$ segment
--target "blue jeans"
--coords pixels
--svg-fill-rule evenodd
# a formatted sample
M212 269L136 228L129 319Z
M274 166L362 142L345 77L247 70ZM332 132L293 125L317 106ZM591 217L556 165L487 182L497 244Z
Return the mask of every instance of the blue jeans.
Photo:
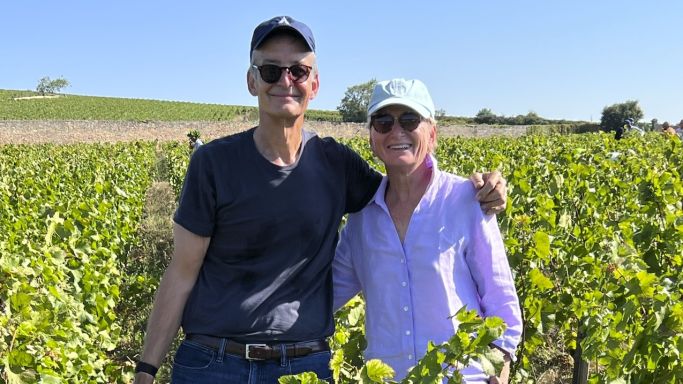
M331 373L329 366L331 355L329 351L313 353L307 356L294 358L284 357L278 360L248 360L242 357L226 354L190 340L184 340L177 350L174 361L172 376L172 384L206 384L210 383L223 384L278 384L278 377L311 371L317 374L320 379L332 382Z

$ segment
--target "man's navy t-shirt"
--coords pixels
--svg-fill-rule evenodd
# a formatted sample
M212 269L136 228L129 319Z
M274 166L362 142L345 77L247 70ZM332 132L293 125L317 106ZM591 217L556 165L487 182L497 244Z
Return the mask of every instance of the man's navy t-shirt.
M196 333L229 338L243 342L300 341L324 338L333 333L331 264L338 238L339 225L344 214L361 210L374 194L382 177L353 151L330 138L322 139L304 130L304 138L297 163L284 167L276 166L264 158L254 145L253 129L213 141L200 147L191 159L174 221L199 236L212 237L198 278L185 306L182 323L185 333Z

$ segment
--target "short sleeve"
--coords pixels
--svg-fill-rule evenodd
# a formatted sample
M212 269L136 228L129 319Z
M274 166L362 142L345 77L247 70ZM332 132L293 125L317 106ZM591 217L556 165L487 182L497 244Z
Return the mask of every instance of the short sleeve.
M206 146L201 146L196 151L191 158L185 178L177 209L174 216L174 221L186 229L200 236L209 237L213 234L216 212L216 187L213 169L210 159L210 152Z
M381 182L382 178L381 174L374 169L354 151L344 145L340 144L340 151L344 159L346 178L347 181L346 186L346 212L357 212L364 208L374 195Z

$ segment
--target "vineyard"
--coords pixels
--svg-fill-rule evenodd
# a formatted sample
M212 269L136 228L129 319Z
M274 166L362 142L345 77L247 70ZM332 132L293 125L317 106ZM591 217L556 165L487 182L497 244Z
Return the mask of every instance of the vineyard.
M653 134L616 141L610 135L594 133L581 135L531 135L518 138L446 138L439 141L436 156L442 169L461 175L499 168L509 183L508 207L498 218L523 309L525 328L511 383L569 382L579 332L583 359L588 363L590 383L683 383L683 255L683 146L679 139ZM189 157L188 147L177 142L160 143L150 141L114 144L32 145L0 145L0 383L126 383L132 381L133 362L141 346L144 321L167 258L152 258L144 251L163 245L150 243L141 232L151 189L156 183L168 183L171 196L178 196ZM337 331L331 341L334 348L333 368L338 383L371 382L377 365L363 366L363 301L358 297L337 314ZM345 141L380 170L364 138ZM159 382L167 380L168 365L163 368ZM314 378L299 378L289 382L316 382ZM464 325L478 323L471 317Z
M70 95L59 95L55 97L41 98L37 92L27 91L5 90L0 89L0 120L96 120L151 121L214 121L255 120L257 113L256 107L155 100ZM336 121L341 121L339 113L332 111L310 110L306 117L313 120Z

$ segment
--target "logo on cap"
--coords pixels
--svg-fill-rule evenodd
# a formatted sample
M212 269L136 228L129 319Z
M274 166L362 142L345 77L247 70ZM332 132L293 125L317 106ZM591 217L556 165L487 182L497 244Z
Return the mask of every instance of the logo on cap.
M392 80L388 85L388 87L391 93L395 96L405 96L407 93L407 88L406 83L402 81L400 82L396 80Z
M282 17L278 22L278 25L290 25L290 24L286 17Z

